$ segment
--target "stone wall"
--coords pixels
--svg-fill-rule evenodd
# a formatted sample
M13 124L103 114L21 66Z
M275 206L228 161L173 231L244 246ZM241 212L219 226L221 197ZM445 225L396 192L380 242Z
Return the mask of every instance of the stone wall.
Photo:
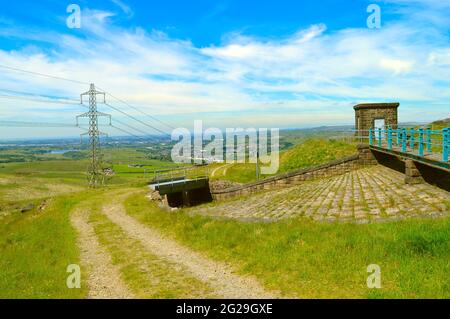
M299 184L305 181L319 178L335 176L369 165L376 165L377 161L373 156L368 145L359 145L357 154L322 165L275 176L256 182L235 187L223 190L216 190L212 192L213 200L223 200L239 196L251 194L263 190L276 189Z
M410 159L406 159L405 162L405 184L419 184L424 182L420 172L416 166L415 162L414 161Z
M361 131L360 135L368 136L368 130L374 127L374 121L377 119L385 119L385 126L389 126L394 129L396 129L398 125L398 111L399 103L374 103L372 104L359 104L354 107L355 111L355 126L358 131Z

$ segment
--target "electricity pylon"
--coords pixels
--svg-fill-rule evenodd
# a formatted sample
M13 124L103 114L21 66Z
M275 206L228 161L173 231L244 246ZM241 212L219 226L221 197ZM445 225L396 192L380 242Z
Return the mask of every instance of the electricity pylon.
M89 139L91 155L91 159L87 171L88 182L90 187L95 188L104 185L105 176L103 171L101 154L100 149L100 135L107 135L99 131L98 124L98 116L104 116L109 117L109 123L111 126L111 115L97 111L97 95L103 95L103 103L106 103L105 93L97 91L94 84L90 84L90 90L80 95L81 103L83 105L83 96L89 96L89 111L76 117L77 126L79 126L79 118L84 117L89 119L89 131L85 133L81 134L81 139L85 135L89 135Z

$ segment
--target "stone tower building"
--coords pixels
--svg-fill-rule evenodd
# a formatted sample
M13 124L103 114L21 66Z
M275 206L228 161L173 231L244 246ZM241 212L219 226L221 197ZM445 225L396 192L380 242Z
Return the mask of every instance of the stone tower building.
M398 111L399 103L368 103L366 104L359 104L354 106L355 112L355 126L356 130L360 131L359 134L361 136L368 136L369 134L368 130L371 128L385 128L390 127L397 130L398 120Z

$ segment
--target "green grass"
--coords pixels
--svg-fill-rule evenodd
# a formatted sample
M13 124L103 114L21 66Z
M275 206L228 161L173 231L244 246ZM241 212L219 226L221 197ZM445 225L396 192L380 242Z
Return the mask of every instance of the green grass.
M431 151L434 153L442 153L442 138L443 138L441 130L450 127L450 118L449 118L441 120L435 121L425 126L418 126L407 128L407 130L412 129L418 130L420 128L424 128L429 127L432 131L436 131L438 132L432 134L431 137ZM418 133L416 133L416 143L415 148L417 151L419 147L418 142L419 136L418 138ZM426 136L424 138L426 141Z
M87 181L85 172L88 166L88 160L83 159L81 160L53 160L26 162L8 163L0 164L0 176L13 177L20 177L29 179L32 183L32 178L45 179L45 183L78 186L85 186ZM112 157L116 160L111 164L116 173L113 177L108 178L108 184L113 185L126 185L132 183L145 184L153 175L153 171L170 168L178 166L175 163L145 158L144 154L132 149L117 149L113 150L105 150L105 157ZM128 164L141 164L146 166L141 168L128 167ZM148 171L144 175L144 168Z
M113 164L112 166L114 170L117 174L139 174L143 176L146 172L148 175L153 174L153 170L160 170L174 168L178 167L178 165L174 163L156 160L150 160L142 167L130 167L129 164Z
M436 121L430 124L432 130L441 130L445 128L450 127L450 118L447 118L447 119Z
M87 160L66 160L58 159L56 155L52 160L0 164L0 298L77 298L86 296L86 289L78 290L67 289L66 284L67 275L66 270L67 265L79 262L75 238L76 235L70 224L69 213L75 206L84 201L91 192L86 190L86 181L85 172L87 165ZM119 174L109 181L113 188L136 184L144 184L145 180L139 176L128 176ZM140 153L126 150L115 150L114 155L118 155L118 160L128 163L134 163ZM48 201L47 208L42 212L35 209L23 214L19 211L31 203L37 208L43 201ZM167 162L149 160L145 163L157 168L168 166ZM108 192L110 187L99 192ZM84 190L83 195L76 194Z
M113 263L119 267L123 278L126 284L137 298L161 298L165 299L182 298L201 298L214 297L212 292L208 286L196 279L190 277L179 269L177 270L168 262L161 259L147 252L140 242L129 237L120 227L113 223L105 216L99 212L101 201L97 200L92 210L90 221L93 225L100 242L111 254Z
M300 144L296 145L290 149L280 153L280 165L278 174L309 167L320 165L335 160L356 154L357 150L355 144L339 141L316 138L312 138L307 140L301 140ZM227 180L239 183L248 183L256 181L256 164L234 164L228 168L225 177L221 169L213 179L218 180Z
M68 289L66 285L67 276L66 269L69 264L79 264L79 253L76 243L76 232L70 225L69 212L84 198L79 195L67 195L50 201L44 211L31 211L24 214L17 212L7 217L0 225L0 249L1 253L0 264L0 298L81 298L86 296L86 289Z
M89 163L88 159L70 159L58 154L46 155L38 160L29 159L25 162L0 163L0 174L7 174L17 176L53 179L58 183L75 185L86 185L86 179L85 172ZM155 170L174 168L180 165L167 161L149 159L148 149L136 147L127 147L107 148L103 149L103 159L105 163L113 168L116 174L108 179L108 183L114 185L122 185L135 182L142 184L152 177ZM286 145L294 143L302 143L281 154L280 163L280 172L321 164L331 160L346 156L355 152L354 146L340 142L328 141L324 139L307 139L304 135L297 136L299 132L286 132ZM248 183L256 180L256 164L235 164L228 168L226 176L219 173L215 179L224 179L240 183ZM38 150L23 150L9 149L0 152L0 157L5 154L21 156ZM129 167L130 163L144 165L144 167ZM79 154L86 154L84 150Z
M274 224L253 223L249 224L197 216L191 217L184 212L168 213L155 207L142 194L131 197L126 204L129 213L150 226L156 227L185 244L218 260L225 260L236 266L240 273L256 275L268 288L281 291L285 294L303 297L411 298L424 297L449 298L450 219L407 221L403 222L369 225L319 224L304 220L290 220ZM0 164L0 298L86 298L86 289L66 289L67 265L79 262L75 230L70 226L69 214L72 209L93 196L93 192L75 193L73 187L84 189L86 181L84 173L87 165L86 160L63 160L59 154L50 160ZM108 246L118 264L122 264L127 279L141 296L176 297L183 296L184 286L170 288L154 281L156 292L153 296L145 285L138 265L143 259L157 273L170 276L162 265L152 265L152 256L145 255L138 249L136 255L130 254L134 242L124 239L125 245L121 248L116 238L101 235L120 231L104 220L98 219L97 231L103 244ZM331 141L318 140L306 142L282 154L282 171L318 164L354 153L354 146ZM112 150L109 154L118 173L110 182L114 186L96 192L98 199L108 195L110 190L136 185L142 185L146 182L138 169L129 171L128 164L145 164L157 169L171 167L171 163L148 159L144 153L129 148ZM253 164L239 164L229 168L227 178L240 182L251 182L256 170ZM369 290L365 285L367 275L366 266L372 263L381 265L383 290ZM26 213L20 213L21 208L31 203L37 206L48 199L47 208L43 211L32 210Z
M293 170L324 164L328 162L356 154L356 148L354 144L339 141L322 139L310 139L285 152L280 155L280 172L287 172Z
M124 147L120 146L116 148L104 148L102 151L104 156L103 157L104 161L109 163L116 164L135 164L152 165L162 161L151 159L150 156L151 151L146 149L141 146L136 146ZM157 154L160 151L154 150L152 152ZM171 163L166 161L165 163Z
M20 203L24 201L39 199L43 200L49 198L61 195L67 193L79 192L86 188L86 184L85 180L78 180L71 178L54 177L50 178L28 176L13 174L0 174L0 203Z
M450 218L434 220L412 220L400 222L364 225L316 223L301 219L296 219L275 223L244 223L228 220L217 220L200 216L188 216L185 212L168 213L157 208L140 194L130 197L126 202L127 212L142 222L160 230L192 248L200 251L217 260L224 260L236 266L240 273L256 275L267 288L281 291L286 296L314 298L450 298L450 283L448 277L450 270ZM367 269L368 264L379 264L382 272L382 289L377 290L368 289L366 285Z
M34 177L37 178L44 178L49 180L53 179L57 181L63 181L80 185L86 182L85 172L88 164L86 160L71 160L59 161L53 160L55 161L41 161L21 163L9 163L0 165L0 175L6 175L30 178Z
M256 180L256 164L234 164L227 168L227 171L225 176L222 175L222 171L220 171L218 175L212 180L226 180L238 183L248 183L252 182Z

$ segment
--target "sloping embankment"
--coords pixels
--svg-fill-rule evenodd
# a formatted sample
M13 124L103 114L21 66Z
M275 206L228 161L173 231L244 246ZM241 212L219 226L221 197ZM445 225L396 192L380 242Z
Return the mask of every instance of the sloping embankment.
M371 153L368 145L359 145L357 154L321 165L278 175L255 182L226 189L222 190L213 190L212 193L214 200L222 200L238 196L250 194L263 190L273 189L285 187L288 185L295 185L304 181L325 177L329 177L343 174L366 165L373 165L377 163L374 159Z

